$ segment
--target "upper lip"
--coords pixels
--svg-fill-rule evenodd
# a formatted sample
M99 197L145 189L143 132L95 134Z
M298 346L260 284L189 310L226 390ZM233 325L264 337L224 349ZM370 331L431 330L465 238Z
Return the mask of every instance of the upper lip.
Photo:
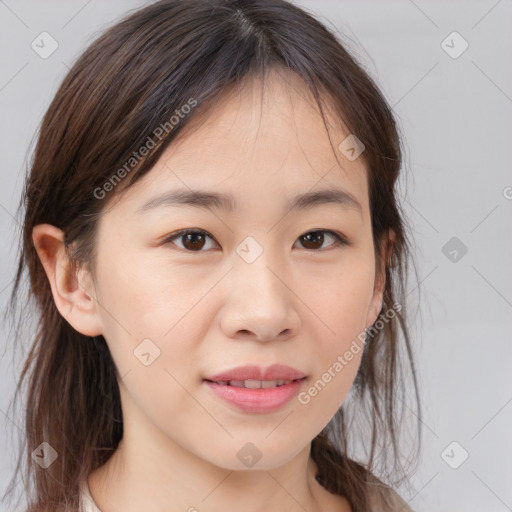
M254 365L249 365L237 367L215 375L204 379L215 382L226 381L233 381L256 380L264 381L277 380L297 380L305 377L305 374L296 369L286 365L276 364L264 368Z

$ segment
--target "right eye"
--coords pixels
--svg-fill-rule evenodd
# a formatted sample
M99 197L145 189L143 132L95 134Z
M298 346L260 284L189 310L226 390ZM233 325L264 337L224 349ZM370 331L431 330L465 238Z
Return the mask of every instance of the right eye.
M193 229L185 229L172 234L164 240L164 244L172 244L176 245L174 241L178 239L182 241L183 245L180 249L190 252L205 252L200 250L204 247L206 236L213 240L213 237L208 233L206 231Z

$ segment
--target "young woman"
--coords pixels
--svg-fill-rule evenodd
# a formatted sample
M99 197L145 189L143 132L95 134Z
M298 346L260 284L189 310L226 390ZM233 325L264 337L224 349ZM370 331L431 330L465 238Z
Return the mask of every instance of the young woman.
M130 14L92 43L67 74L43 120L23 198L24 218L19 265L12 296L13 310L25 270L29 275L28 298L36 303L39 322L16 392L27 382L25 459L26 481L29 511L280 511L405 511L410 509L392 488L404 469L399 436L406 365L412 371L413 396L420 407L404 304L409 242L394 190L401 166L401 141L393 115L374 82L331 32L306 12L284 0L161 0ZM364 446L367 460L356 459L357 446Z

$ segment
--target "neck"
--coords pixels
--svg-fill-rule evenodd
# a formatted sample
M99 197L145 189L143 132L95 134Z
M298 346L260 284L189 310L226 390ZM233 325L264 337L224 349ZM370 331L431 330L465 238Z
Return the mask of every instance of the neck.
M123 437L117 449L106 463L92 472L88 477L89 488L93 499L101 511L120 510L127 512L146 510L167 512L169 508L191 512L237 510L242 502L244 512L305 512L316 512L320 510L318 499L326 500L329 494L315 479L317 467L310 455L310 443L289 460L266 467L264 453L257 466L264 469L232 469L220 467L194 451L194 446L182 446L153 424L139 410L129 407L130 417L124 418Z
M181 510L189 512L237 510L242 502L244 512L276 512L285 510L289 512L318 512L320 508L317 500L321 486L315 479L316 465L309 455L309 445L293 459L279 467L267 470L227 470L200 459L178 447L167 451L163 457L161 448L157 451L147 446L141 451L136 444L130 444L130 437L124 437L117 450L105 465L92 472L88 480L90 491L94 500L101 511L118 510L129 512L147 509L155 511Z

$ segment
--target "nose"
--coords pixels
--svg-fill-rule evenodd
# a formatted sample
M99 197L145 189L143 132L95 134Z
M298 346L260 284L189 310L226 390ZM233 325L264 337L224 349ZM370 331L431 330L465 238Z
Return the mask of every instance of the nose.
M249 264L242 260L237 262L230 273L227 284L225 306L221 320L221 328L227 337L235 339L252 339L258 341L285 340L297 335L301 320L297 310L298 300L292 289L292 284L288 282L291 278L286 278L288 274L281 268L264 256L265 251L257 260Z

